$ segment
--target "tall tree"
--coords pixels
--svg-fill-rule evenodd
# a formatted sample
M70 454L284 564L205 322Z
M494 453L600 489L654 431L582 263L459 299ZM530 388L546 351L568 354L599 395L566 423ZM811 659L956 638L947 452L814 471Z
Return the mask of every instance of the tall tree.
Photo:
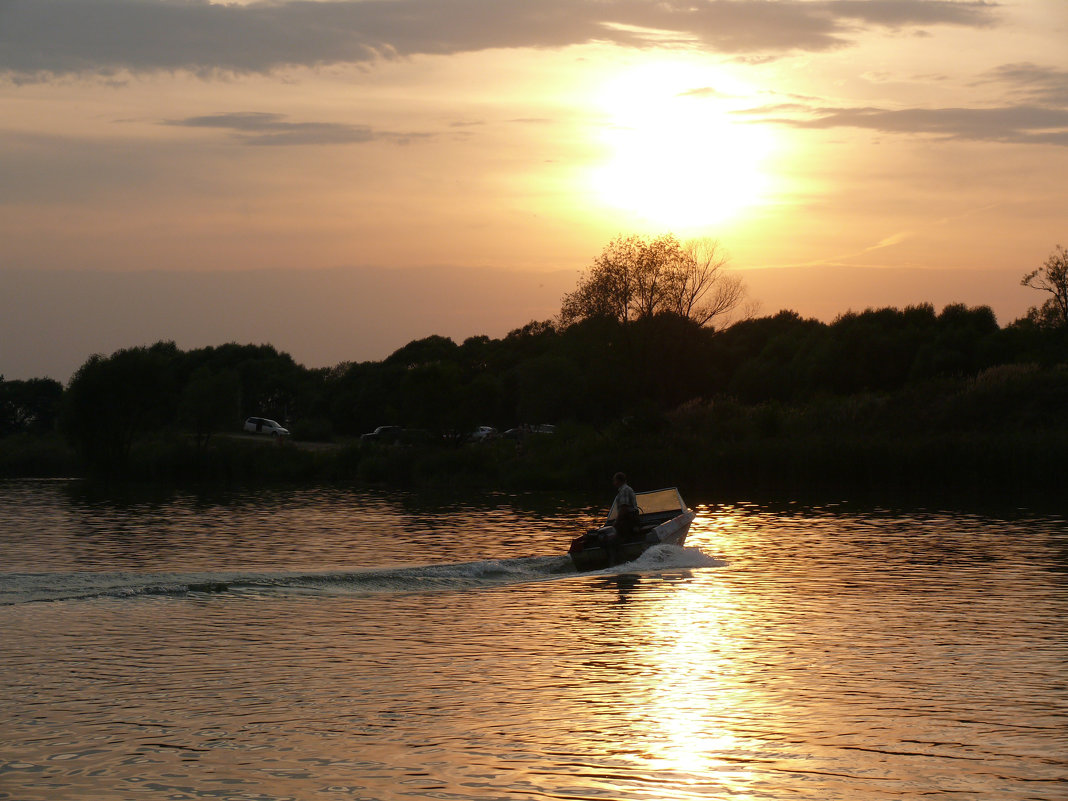
M636 236L624 237L620 236L610 242L580 280L577 288L563 297L560 320L564 327L584 319L610 318L626 323L631 317L634 283L633 279L642 247L642 239Z
M176 373L179 354L174 342L160 342L150 347L136 347L117 351L110 356L94 355L74 374L64 394L61 425L68 439L80 449L93 468L107 472L122 472L127 466L132 444L139 435L161 428L175 419L180 388Z
M678 264L673 274L669 293L672 310L679 315L690 319L702 326L711 324L718 318L728 315L742 303L746 293L742 277L726 273L727 260L717 240L706 238L688 240L683 246L684 258Z
M612 240L580 279L577 288L563 298L559 321L564 327L585 319L610 318L624 324L664 313L676 314L702 325L710 325L738 307L744 299L745 289L740 277L728 274L725 269L727 261L716 241L707 239L693 240L681 244L674 235L667 234L654 238L648 238L636 235L620 236Z
M1052 327L1068 326L1068 251L1062 245L1057 245L1042 267L1025 274L1021 280L1021 285L1047 292L1051 295L1041 306L1031 308L1028 313L1028 318L1041 325Z

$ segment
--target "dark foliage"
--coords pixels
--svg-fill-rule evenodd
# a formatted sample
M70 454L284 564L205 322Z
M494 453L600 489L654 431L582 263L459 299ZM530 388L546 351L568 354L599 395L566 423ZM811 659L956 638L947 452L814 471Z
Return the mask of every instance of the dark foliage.
M62 385L55 380L44 378L25 380L6 380L0 375L0 437L19 433L44 434L54 430L58 419L63 390Z
M348 363L329 369L306 369L272 347L231 344L182 352L171 342L90 357L64 390L49 380L0 383L0 421L6 441L8 474L24 469L52 473L72 463L52 439L35 461L23 437L53 431L62 395L61 430L91 473L208 480L337 478L426 485L463 483L523 487L598 485L619 466L642 473L644 482L791 487L820 482L843 486L929 481L1059 484L1068 436L1068 330L1023 320L1000 329L989 307L923 306L844 313L830 325L786 311L716 331L677 314L659 313L625 323L595 316L564 328L535 321L499 339L473 337L460 344L439 335L412 342L380 362ZM242 420L251 414L279 420L300 440L334 444L314 448L290 443L277 447L240 436ZM479 424L505 429L522 424L557 423L559 433L473 444L466 437ZM383 443L358 437L381 425L403 426L406 433Z

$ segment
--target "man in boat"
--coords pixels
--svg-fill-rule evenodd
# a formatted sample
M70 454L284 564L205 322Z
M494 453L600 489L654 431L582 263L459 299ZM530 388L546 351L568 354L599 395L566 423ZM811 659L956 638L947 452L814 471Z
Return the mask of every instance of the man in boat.
M572 541L569 552L573 554L580 552L586 548L598 545L606 549L611 565L619 562L617 547L637 536L639 527L639 511L635 492L627 483L625 473L617 472L612 479L617 492L613 505L615 512L615 517L608 519L604 527L592 530Z
M617 490L614 502L616 517L607 521L609 525L615 526L619 543L627 542L635 537L639 526L639 511L635 491L629 486L624 472L617 472L613 478L613 483Z

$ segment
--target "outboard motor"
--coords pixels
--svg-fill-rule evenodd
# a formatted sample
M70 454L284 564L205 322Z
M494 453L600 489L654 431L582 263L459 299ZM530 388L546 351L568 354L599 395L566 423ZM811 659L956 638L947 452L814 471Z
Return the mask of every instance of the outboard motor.
M605 547L608 541L616 535L616 530L614 526L606 526L596 529L590 530L584 535L573 540L569 549L569 554L574 554L579 553L587 547Z

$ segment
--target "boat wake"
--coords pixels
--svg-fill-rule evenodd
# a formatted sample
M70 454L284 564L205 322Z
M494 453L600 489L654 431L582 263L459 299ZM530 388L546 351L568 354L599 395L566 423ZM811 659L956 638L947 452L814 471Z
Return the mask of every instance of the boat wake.
M464 590L549 580L563 576L590 575L577 574L569 556L555 555L433 565L322 571L287 572L283 571L253 572L238 571L173 573L101 572L0 574L0 606L37 602L156 596L199 596L217 593L244 595L286 594L291 595L347 596L370 594L411 593ZM725 564L695 548L662 545L651 548L635 561L596 572L602 574L708 567Z
M613 573L675 569L719 567L728 564L695 547L687 547L675 545L662 544L651 547L633 561L600 571L604 573Z

